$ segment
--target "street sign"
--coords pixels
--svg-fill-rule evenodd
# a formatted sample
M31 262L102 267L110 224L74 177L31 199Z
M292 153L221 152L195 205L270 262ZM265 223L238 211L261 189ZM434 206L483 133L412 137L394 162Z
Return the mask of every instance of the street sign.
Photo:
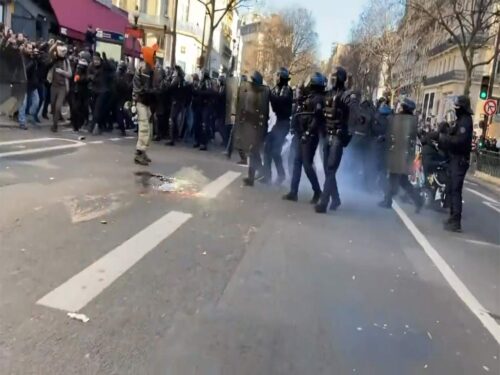
M486 115L491 116L495 115L497 111L497 103L496 101L492 99L487 99L484 105L484 111Z

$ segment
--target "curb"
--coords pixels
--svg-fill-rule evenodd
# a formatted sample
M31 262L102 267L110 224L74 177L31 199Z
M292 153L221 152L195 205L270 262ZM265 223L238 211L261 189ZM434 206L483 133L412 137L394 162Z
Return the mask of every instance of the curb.
M489 184L491 185L498 190L500 190L500 178L489 175L483 172L477 171L475 171L473 177L476 179Z

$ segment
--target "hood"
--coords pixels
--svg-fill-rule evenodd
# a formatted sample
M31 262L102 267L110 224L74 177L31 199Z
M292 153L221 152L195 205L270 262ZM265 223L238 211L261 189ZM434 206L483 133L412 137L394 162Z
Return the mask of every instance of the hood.
M141 52L144 58L144 60L148 65L151 68L155 66L155 56L156 50L152 47L143 47Z

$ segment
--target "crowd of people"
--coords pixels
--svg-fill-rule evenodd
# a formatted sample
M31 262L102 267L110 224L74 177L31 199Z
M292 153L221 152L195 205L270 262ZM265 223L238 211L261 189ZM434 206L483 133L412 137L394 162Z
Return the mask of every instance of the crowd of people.
M37 124L39 114L46 119L52 114L52 131L57 133L63 104L69 104L72 129L76 132L86 129L94 135L117 128L124 136L127 129L136 129L138 136L134 160L139 165L148 165L151 161L147 153L152 141L166 140L166 145L173 146L179 141L192 138L194 147L205 151L216 133L220 134L228 156L234 146L240 154L240 163L250 162L245 185L252 186L256 180L266 184L272 182L272 163L276 167L278 185L287 179L282 158L282 149L288 134L292 132L291 151L290 191L282 198L297 201L302 169L306 173L314 192L311 202L318 214L337 209L341 204L336 176L346 147L354 140L352 148L361 147L361 159L365 169L369 169L375 181L380 181L384 191L381 207L390 208L399 186L404 189L419 211L423 205L422 195L409 179L412 160L401 162L401 155L411 154L416 140L417 119L415 103L409 98L401 98L394 111L384 97L375 105L368 101L361 101L360 95L349 87L348 73L340 66L328 79L321 73L315 73L301 86L293 89L289 86L290 74L286 68L279 69L272 89L264 90L264 78L257 70L248 78L240 77L239 86L247 85L244 96L251 92L255 95L251 100L235 97L242 102L236 106L241 113L229 113L236 118L228 122L226 104L231 101L226 92L226 79L223 74L214 80L206 70L187 78L182 67L164 68L156 62L156 49L143 46L140 62L136 68L129 60L117 62L95 51L90 44L78 50L59 41L33 42L2 27L0 31L0 49L18 50L23 57L27 82L25 95L18 108L19 127L26 129L27 121ZM447 163L447 203L451 216L445 224L446 230L461 231L462 187L469 163L473 134L471 111L469 98L457 97L455 119L441 124L437 130L425 129L420 132L424 169L428 175L434 166ZM392 158L386 153L395 127L415 129L413 144L403 140L399 147L403 153ZM321 147L326 182L321 188L314 166L314 156ZM269 107L277 117L273 127L268 131ZM374 111L373 118L365 115Z
M18 50L23 59L26 73L26 92L18 107L17 118L21 129L27 129L27 123L40 124L40 116L45 119L52 115L52 131L57 133L62 116L61 109L66 102L71 110L69 115L74 132L86 130L96 135L116 128L125 136L128 128L137 131L140 118L141 103L146 103L151 113L149 120L152 124L151 138L157 141L166 140L166 144L173 146L179 140L193 139L194 146L206 151L210 141L218 131L226 145L229 138L229 130L225 125L225 76L221 75L216 79L211 78L207 71L187 77L181 67L165 68L155 62L155 50L147 46L142 49L141 62L137 69L129 58L119 62L107 58L105 53L94 52L92 44L87 44L79 49L56 40L34 42L2 26L0 32L0 49ZM148 77L140 83L145 73Z

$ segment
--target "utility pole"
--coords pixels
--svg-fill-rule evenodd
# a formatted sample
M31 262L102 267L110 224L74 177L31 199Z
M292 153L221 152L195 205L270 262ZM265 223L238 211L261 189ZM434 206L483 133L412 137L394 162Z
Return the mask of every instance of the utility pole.
M172 36L172 44L171 49L172 47L171 54L171 60L170 64L171 68L174 68L176 63L176 44L177 22L178 4L178 0L175 0L174 6L174 10L173 27L171 32Z
M493 91L495 83L496 73L498 66L499 62L500 46L500 23L499 21L494 52L494 57L490 74L490 83L488 89L488 98L492 98L493 94ZM485 127L483 136L486 137L489 125L493 122L493 116L485 116Z

